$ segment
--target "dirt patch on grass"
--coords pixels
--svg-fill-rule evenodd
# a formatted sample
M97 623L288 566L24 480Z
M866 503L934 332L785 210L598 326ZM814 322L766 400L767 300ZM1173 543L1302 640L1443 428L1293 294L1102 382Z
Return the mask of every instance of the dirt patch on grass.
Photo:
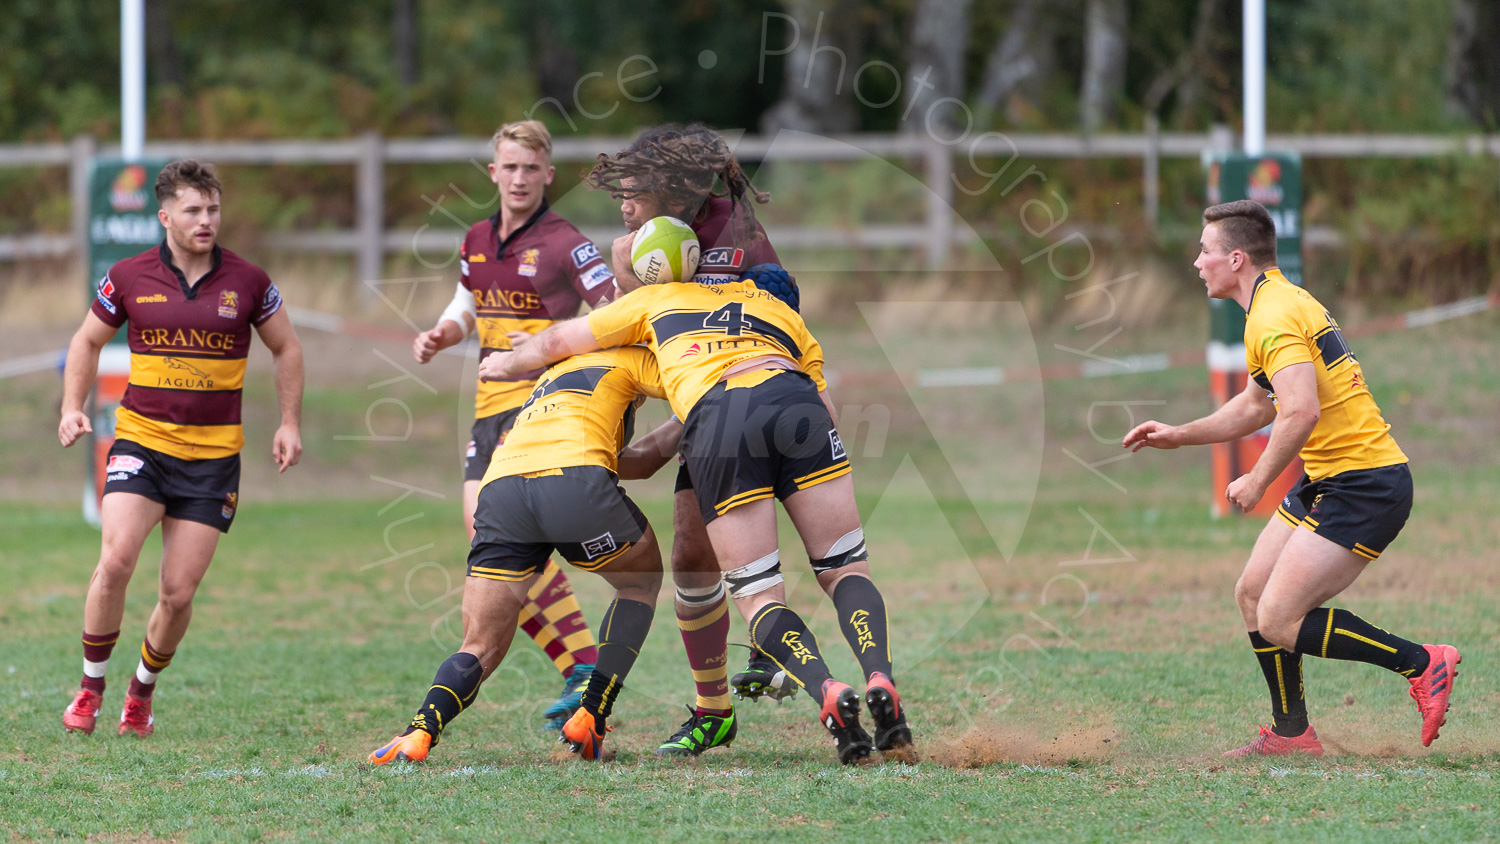
M1119 731L1111 724L1107 723L1067 730L1050 737L1034 725L1027 725L993 722L972 727L957 738L936 742L926 753L927 759L935 764L957 769L964 769L1007 763L1050 766L1107 762L1115 755L1119 745Z

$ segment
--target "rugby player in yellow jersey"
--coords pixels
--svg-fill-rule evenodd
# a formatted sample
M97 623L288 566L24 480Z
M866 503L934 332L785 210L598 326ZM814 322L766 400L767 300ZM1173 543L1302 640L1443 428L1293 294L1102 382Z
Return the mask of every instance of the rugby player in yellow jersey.
M622 151L604 158L585 176L591 187L607 191L620 201L621 218L629 232L615 240L612 251L621 291L641 286L629 265L635 233L651 218L670 215L689 224L700 242L700 260L694 278L696 282L738 281L753 271L763 288L773 291L796 310L795 283L779 265L781 260L755 217L752 202L769 203L769 195L756 190L721 136L702 124L667 124L646 129ZM661 756L696 756L709 749L729 744L737 734L736 716L730 701L731 682L742 698L769 694L778 699L795 694L797 686L780 667L753 648L747 669L729 679L727 645L729 619L726 592L686 463L680 459L674 492L671 567L675 589L674 612L697 694L691 715L656 751Z
M1302 681L1301 656L1360 661L1383 667L1406 677L1422 721L1421 742L1430 746L1444 724L1460 655L1452 645L1422 645L1397 637L1346 610L1323 606L1348 587L1400 532L1412 508L1413 487L1407 461L1372 398L1359 365L1332 316L1311 295L1287 281L1276 266L1276 233L1268 212L1258 202L1243 200L1207 208L1196 266L1211 298L1232 299L1246 311L1245 345L1249 379L1245 390L1208 416L1178 427L1151 420L1133 428L1122 441L1125 448L1171 448L1236 440L1276 420L1268 446L1249 473L1229 483L1224 496L1243 511L1251 510L1296 454L1302 457L1307 471L1260 534L1235 591L1253 649L1270 689L1274 723L1249 744L1227 752L1225 756L1322 754L1322 746L1308 720Z
M494 354L480 365L480 378L497 378L603 348L645 343L656 356L667 397L684 428L681 444L712 546L734 601L749 624L751 640L815 697L821 722L834 738L840 761L849 764L869 755L873 743L859 722L860 699L853 689L831 677L813 636L801 618L785 604L776 535L774 498L782 501L805 545L820 584L833 597L844 634L867 676L866 701L876 727L874 746L899 758L913 759L910 729L893 682L884 601L871 580L847 456L834 424L822 374L822 350L795 311L751 280L702 284L690 282L645 286L586 316L549 328L515 351Z
M526 584L556 550L574 566L601 575L616 591L602 623L598 662L589 675L580 707L562 727L562 737L585 759L601 758L609 714L649 631L662 578L660 551L648 521L617 483L617 468L623 475L646 476L666 462L660 458L639 460L633 452L619 453L632 434L634 408L643 396L663 397L657 364L648 349L632 347L576 356L548 370L536 384L505 441L496 450L481 483L463 601L463 645L441 665L423 703L404 732L369 755L371 764L423 760L452 720L474 700L480 685L498 666L509 648L527 593Z
M554 177L551 134L540 121L524 120L502 125L492 138L493 161L487 166L501 205L494 215L471 226L461 244L460 278L452 301L433 328L416 336L412 351L417 362L427 364L438 351L456 345L477 329L481 357L535 333L556 320L577 316L583 301L596 306L616 294L614 278L593 243L548 206L544 192ZM556 730L577 709L582 690L597 658L596 644L567 578L555 563L548 563L531 581L527 604L521 615L521 627L545 652L563 676L563 693L543 714L546 729ZM497 444L502 441L535 383L536 373L526 373L507 382L480 382L475 398L475 419L465 456L463 495L464 524L471 539L480 484Z

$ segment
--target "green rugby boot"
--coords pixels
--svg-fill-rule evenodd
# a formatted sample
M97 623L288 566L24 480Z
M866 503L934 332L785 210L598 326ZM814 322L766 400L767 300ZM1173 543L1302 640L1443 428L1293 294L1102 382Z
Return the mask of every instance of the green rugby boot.
M727 717L699 715L692 707L688 707L690 718L683 723L677 732L655 751L656 756L697 756L712 747L728 747L737 735L736 720L732 710Z

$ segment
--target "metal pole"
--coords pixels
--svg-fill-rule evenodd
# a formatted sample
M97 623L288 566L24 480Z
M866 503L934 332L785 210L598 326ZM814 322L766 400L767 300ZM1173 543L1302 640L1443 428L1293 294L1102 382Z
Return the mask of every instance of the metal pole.
M1160 130L1159 117L1153 113L1149 113L1144 118L1145 140L1145 149L1143 157L1143 194L1145 219L1148 230L1154 235L1156 232L1159 213L1159 194Z
M381 280L384 225L383 209L384 201L384 143L381 134L372 131L364 134L361 139L360 157L356 165L356 225L358 236L356 271L360 284L360 293L366 303L372 299L376 284Z
M1265 0L1244 0L1243 11L1243 44L1244 150L1247 155L1258 156L1264 152L1265 136L1265 86L1266 64L1265 29Z
M950 149L934 141L928 141L925 145L927 195L926 220L927 234L926 255L928 270L942 269L948 260L953 239L953 169Z
M145 13L144 0L121 0L121 141L123 158L128 162L136 162L141 158L145 134Z

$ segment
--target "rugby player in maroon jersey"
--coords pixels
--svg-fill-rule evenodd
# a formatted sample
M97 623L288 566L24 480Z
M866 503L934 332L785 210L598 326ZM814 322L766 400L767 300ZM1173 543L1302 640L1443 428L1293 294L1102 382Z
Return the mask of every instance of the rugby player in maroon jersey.
M594 244L549 207L544 191L553 179L551 134L540 121L528 120L502 125L492 138L493 158L487 169L498 190L500 207L496 214L471 226L460 248L461 274L454 298L434 328L416 335L412 354L419 363L428 363L437 352L463 341L477 327L481 359L578 312L583 301L595 306L611 299L616 291L613 276ZM583 691L597 660L597 646L566 575L551 561L530 580L527 603L520 616L522 629L543 649L562 675L564 687L561 697L544 711L544 730L556 731L580 705ZM474 537L474 516L483 477L498 444L503 441L541 373L532 372L505 382L480 382L476 394L475 419L465 454L462 515L470 538Z
M165 166L154 185L166 237L160 246L115 264L100 282L97 298L69 346L58 437L65 448L93 430L83 406L96 376L101 349L128 319L130 382L119 408L101 504L102 550L84 601L84 672L79 691L63 715L65 730L92 733L101 707L107 663L120 634L127 588L146 538L160 523L163 549L158 600L147 625L138 668L127 692L117 732L145 737L153 733L152 697L159 673L170 663L188 628L194 594L237 510L242 445L241 396L252 327L272 352L281 423L272 440L272 457L282 472L299 462L303 364L301 348L278 291L264 271L218 245L221 187L212 166L184 159Z

